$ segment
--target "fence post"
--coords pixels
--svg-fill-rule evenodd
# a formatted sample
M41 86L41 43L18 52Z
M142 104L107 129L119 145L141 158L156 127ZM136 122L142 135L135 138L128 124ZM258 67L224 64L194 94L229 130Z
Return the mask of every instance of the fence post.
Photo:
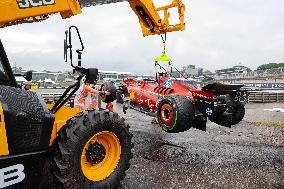
M258 93L254 93L254 98L255 96L254 101L254 103L257 95L257 94Z

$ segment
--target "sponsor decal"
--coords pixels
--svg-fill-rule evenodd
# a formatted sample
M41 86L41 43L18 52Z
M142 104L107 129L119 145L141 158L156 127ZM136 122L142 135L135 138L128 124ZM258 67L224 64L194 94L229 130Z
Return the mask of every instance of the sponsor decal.
M21 164L17 164L12 166L0 169L0 189L5 188L9 186L14 185L21 182L25 179L24 166Z
M211 108L207 108L206 110L206 114L209 116L211 116L213 114L213 110Z
M284 83L245 83L245 85L244 83L245 87L252 88L256 88L271 89L284 89Z
M165 80L164 86L165 88L169 88L172 87L173 83L174 82L170 79L169 78L166 82Z
M18 5L20 9L31 8L35 7L46 6L55 4L55 0L17 0Z
M136 92L132 91L130 93L130 98L131 100L135 100L135 93Z
M192 92L193 96L205 99L210 100L211 100L212 97L209 97L199 93Z

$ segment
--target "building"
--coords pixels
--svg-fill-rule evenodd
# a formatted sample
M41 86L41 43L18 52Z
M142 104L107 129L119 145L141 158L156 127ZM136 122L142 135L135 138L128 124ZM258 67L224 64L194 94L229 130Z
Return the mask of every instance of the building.
M45 72L47 71L40 72L37 71L33 72L33 80L39 81L37 80L43 80L47 78L54 80L56 82L63 81L65 78L65 74L60 72Z
M251 70L251 69L245 66L242 66L240 62L239 64L240 65L234 66L231 68L222 69L218 70L215 71L217 76L217 77L221 78L220 77L236 76L246 74L252 71Z
M33 76L32 80L38 83L42 87L58 87L58 85L65 87L75 82L74 77L72 76L70 77L71 74L67 72L64 73L60 72L40 71L33 71ZM108 71L99 70L98 73L98 79L99 81L106 80L121 80L128 77L135 77L135 74L128 72ZM13 72L19 74L24 74L27 72L21 68L13 67Z
M121 80L128 77L133 77L136 76L132 73L128 72L123 72L111 71L107 71L99 70L98 73L98 79L99 81L104 80Z
M186 77L194 77L199 76L203 74L203 70L202 68L198 68L194 65L186 65L188 66L184 66L181 71L185 76Z
M25 82L26 84L27 80L23 77L21 76L16 76L15 79L18 85L23 86Z
M177 71L173 71L171 74L172 77L178 78L182 78L183 77L182 73Z

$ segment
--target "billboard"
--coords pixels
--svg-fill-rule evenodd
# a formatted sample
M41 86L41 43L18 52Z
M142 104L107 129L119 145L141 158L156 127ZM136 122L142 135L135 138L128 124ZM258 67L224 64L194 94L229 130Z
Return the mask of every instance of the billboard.
M267 89L283 89L284 91L284 83L246 83L242 84L245 85L245 88L252 88Z

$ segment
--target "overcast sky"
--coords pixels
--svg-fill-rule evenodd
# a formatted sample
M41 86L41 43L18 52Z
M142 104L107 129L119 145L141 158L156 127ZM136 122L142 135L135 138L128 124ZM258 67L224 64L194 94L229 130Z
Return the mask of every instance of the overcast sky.
M83 55L83 66L88 67L96 67L103 70L127 71L139 74L151 74L155 72L153 59L162 52L162 44L160 36L155 36L143 38L138 19L127 2L114 4L85 8L82 14L63 21L59 15L52 16L46 21L39 23L21 25L0 29L0 37L5 47L11 63L26 69L32 69L40 71L46 69L54 71L64 71L70 69L69 65L63 61L63 45L64 31L71 25L78 25L86 48ZM284 62L284 0L278 0L184 0L186 7L186 32L168 33L167 53L173 60L175 65L180 68L184 65L192 64L212 71L218 69L230 67L239 63L254 69L259 65L271 62Z

